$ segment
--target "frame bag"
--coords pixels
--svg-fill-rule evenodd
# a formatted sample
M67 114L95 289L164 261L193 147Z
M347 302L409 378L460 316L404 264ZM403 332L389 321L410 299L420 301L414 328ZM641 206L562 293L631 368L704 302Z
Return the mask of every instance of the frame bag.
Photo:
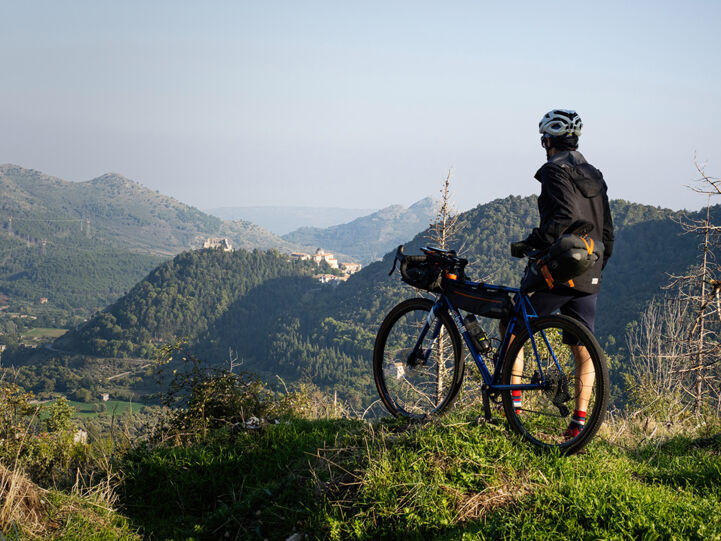
M454 307L483 317L498 319L502 319L510 314L512 307L512 300L507 292L488 288L482 284L470 285L464 283L458 280L446 279L444 282L444 293Z

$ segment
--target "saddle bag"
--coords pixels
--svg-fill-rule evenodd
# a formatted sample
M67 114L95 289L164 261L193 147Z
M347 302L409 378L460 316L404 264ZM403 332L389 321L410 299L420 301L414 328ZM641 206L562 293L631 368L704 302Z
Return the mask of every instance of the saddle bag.
M593 267L597 260L603 257L603 245L595 245L594 240L587 235L565 234L560 237L551 245L543 256L528 263L521 284L521 290L526 293L551 289L559 284L567 284L573 287L573 278L580 276Z

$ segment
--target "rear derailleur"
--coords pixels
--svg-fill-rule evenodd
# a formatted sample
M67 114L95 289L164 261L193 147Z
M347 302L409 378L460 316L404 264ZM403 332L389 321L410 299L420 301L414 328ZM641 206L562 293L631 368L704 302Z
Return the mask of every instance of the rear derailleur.
M556 367L552 367L547 370L545 374L545 385L542 386L543 393L550 399L552 404L558 408L561 417L566 417L571 413L565 403L571 399L571 395L569 391L568 379L565 374ZM542 384L540 375L537 370L531 378L531 384Z

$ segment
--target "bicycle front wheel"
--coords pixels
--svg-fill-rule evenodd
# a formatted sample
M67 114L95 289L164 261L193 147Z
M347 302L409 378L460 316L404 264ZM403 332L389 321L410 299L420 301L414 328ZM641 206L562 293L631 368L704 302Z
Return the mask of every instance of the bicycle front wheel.
M533 444L544 449L557 448L564 454L573 454L588 444L600 427L604 419L608 401L609 382L607 365L602 350L592 333L578 321L562 315L552 315L530 320L531 335L526 328L514 338L505 357L502 369L502 384L540 384L540 389L502 392L504 410L512 430Z
M390 312L381 325L375 342L373 362L374 378L382 402L392 415L421 418L442 412L451 405L462 384L463 370L461 337L452 319L446 310L439 311L432 317L431 313L434 302L419 298L406 300L398 305Z

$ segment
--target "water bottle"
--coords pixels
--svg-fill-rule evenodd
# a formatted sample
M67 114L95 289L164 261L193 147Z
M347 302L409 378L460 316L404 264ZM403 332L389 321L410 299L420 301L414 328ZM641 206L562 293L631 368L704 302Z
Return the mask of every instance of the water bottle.
M485 332L476 318L473 314L469 314L464 319L464 325L475 348L483 355L489 355L492 351L492 347Z

